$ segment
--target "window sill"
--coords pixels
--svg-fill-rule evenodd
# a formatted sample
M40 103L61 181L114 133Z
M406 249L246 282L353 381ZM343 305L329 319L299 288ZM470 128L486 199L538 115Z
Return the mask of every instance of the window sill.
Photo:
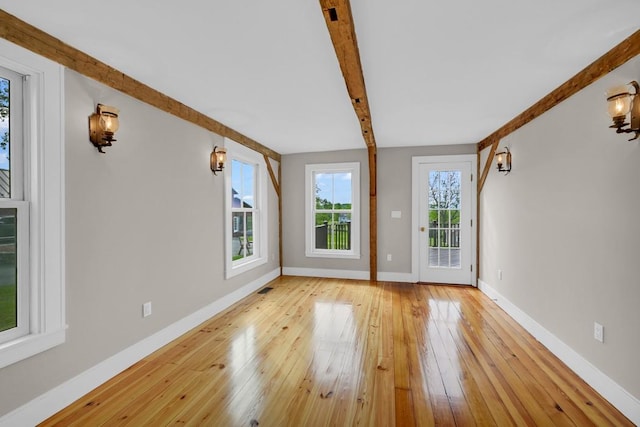
M315 258L313 257L321 258L325 258L348 259L360 259L361 255L358 253L350 253L328 252L330 251L324 252L306 251L306 257Z
M54 347L65 342L66 334L66 328L52 332L27 335L0 345L0 369Z
M233 277L251 270L267 263L267 259L264 257L260 258L256 258L235 266L232 265L230 269L226 273L226 279Z

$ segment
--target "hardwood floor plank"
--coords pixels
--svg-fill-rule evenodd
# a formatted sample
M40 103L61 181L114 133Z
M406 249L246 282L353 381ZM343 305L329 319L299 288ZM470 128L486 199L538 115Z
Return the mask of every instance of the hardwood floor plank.
M494 322L496 332L503 340L511 340L524 349L520 354L521 358L525 353L530 356L536 368L537 374L543 373L559 391L563 394L591 420L590 425L630 425L629 420L625 417L569 369L540 343L512 320L507 314L494 304L490 304L477 298L479 296L475 295L477 303L481 304L483 314L488 319Z
M543 382L540 377L533 375L537 368L524 350L514 342L507 341L494 331L497 325L491 327L485 325L483 334L495 347L504 360L510 365L512 370L529 388L531 392L553 421L555 425L574 425L586 426L592 423L574 405L551 384ZM461 305L461 315L470 326L486 320L469 302L469 297L465 294L460 297ZM567 401L561 407L558 402Z
M416 426L416 418L413 410L414 404L411 390L397 387L395 389L395 424L397 426Z
M247 426L256 421L261 426L468 426L605 425L628 426L632 424L476 288L294 277L280 277L270 284L273 290L263 295L253 294L139 362L42 423L46 426L128 425Z
M458 318L455 323L449 322L443 323L446 328L442 332L443 339L447 340L447 348L450 358L457 358L461 370L459 381L474 418L478 425L514 425L514 421L505 409L489 379L478 361L479 356L471 350L466 341L466 337L460 333L462 319L458 307L458 301L448 295L447 311L449 316L456 317L456 311ZM441 296L446 295L441 292L447 288L439 288ZM436 304L440 310L440 304Z
M409 367L410 377L411 402L413 405L413 414L415 415L416 425L435 425L436 421L429 400L429 389L426 377L421 362L422 355L420 350L418 344L422 337L422 331L426 314L427 302L419 299L418 295L414 286L411 286L408 291L402 293L402 302L401 307L403 318L403 326L405 330L406 348L406 355ZM418 322L414 321L418 318Z
M368 414L367 421L364 425L385 425L390 426L395 424L395 399L388 398L394 391L394 372L393 322L393 318L391 285L384 283L379 283L377 289L379 317L372 324L372 329L379 331L377 335L378 339L378 349L373 349L377 356L369 371L365 375L374 380L372 396L369 406L370 410Z

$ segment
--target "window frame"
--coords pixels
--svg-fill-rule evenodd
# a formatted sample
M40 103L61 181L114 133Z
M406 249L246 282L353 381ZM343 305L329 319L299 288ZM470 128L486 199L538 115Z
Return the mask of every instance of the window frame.
M339 163L309 164L305 165L305 253L307 257L337 258L348 259L361 259L360 246L360 226L361 222L360 213L360 162L346 162ZM351 250L331 249L317 249L315 242L315 215L316 211L315 202L315 175L319 173L351 173L351 198L352 202L351 217Z
M66 338L65 303L65 248L64 235L65 231L64 210L65 201L64 184L64 67L32 52L0 38L0 66L25 76L24 88L23 161L24 168L23 199L28 205L29 215L28 286L29 322L28 334L0 343L0 368L7 366L63 343Z
M268 190L269 179L262 155L230 139L225 138L225 148L227 148L227 163L224 169L225 191L225 225L224 229L225 243L225 278L230 278L251 270L266 263L268 259ZM231 164L235 160L255 166L254 201L252 224L253 228L253 254L233 262L233 216Z

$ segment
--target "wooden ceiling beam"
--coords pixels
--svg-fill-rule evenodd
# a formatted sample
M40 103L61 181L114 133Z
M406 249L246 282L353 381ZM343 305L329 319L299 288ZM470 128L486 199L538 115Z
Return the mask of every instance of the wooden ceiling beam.
M94 58L8 13L0 8L0 37L56 62L66 67L159 109L222 136L227 137L257 152L267 156L279 162L281 158L280 154L233 129L132 78L112 67Z
M371 121L371 116L362 69L353 19L349 0L319 0L321 5L327 26L345 82L352 105L360 123L362 135L367 146L371 147L376 145Z
M481 151L487 147L493 145L495 141L503 138L536 118L603 76L640 54L640 30L637 31L564 83L523 112L478 143L478 151Z

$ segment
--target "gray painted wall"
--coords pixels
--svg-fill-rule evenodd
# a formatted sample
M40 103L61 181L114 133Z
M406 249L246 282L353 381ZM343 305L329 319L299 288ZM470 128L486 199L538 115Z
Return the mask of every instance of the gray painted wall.
M460 145L415 147L399 148L382 148L378 150L378 270L384 272L411 273L412 201L412 156L429 156L475 154L477 149L476 144L462 144ZM401 211L401 219L396 219L391 218L391 211ZM392 261L387 261L387 254L392 254Z
M363 150L352 150L286 155L282 157L282 191L283 257L284 267L368 271L369 267L369 216L368 212L369 188L368 162L367 151ZM361 247L361 259L307 258L305 254L305 165L317 163L342 163L345 162L360 162L360 204L361 220L360 225Z
M311 153L287 155L282 157L283 199L283 259L285 267L364 271L369 271L369 224L368 203L369 185L367 149L350 150L322 153ZM304 181L305 165L316 163L351 162L361 162L361 247L362 257L358 260L352 260L321 258L309 258L305 257L304 210ZM411 172L413 156L475 154L476 150L475 144L414 147L388 149L378 148L378 270L384 272L411 273ZM402 212L401 219L391 219L391 213L394 209ZM386 261L388 252L392 254L392 261Z
M222 228L223 224L223 178L212 174L209 168L209 156L214 144L222 145L222 138L67 70L65 75L66 121L66 303L68 331L66 344L0 370L0 416L8 412L126 348L278 267L277 214L277 195L269 185L269 245L271 253L268 264L229 280L224 280ZM121 124L114 146L99 154L88 141L87 118L98 102L119 107ZM153 315L141 318L141 305L148 300L153 303Z
M618 135L611 129L605 102L606 88L640 79L640 59L636 58L588 87L503 140L501 146L509 146L513 154L513 171L506 177L491 170L481 197L480 279L494 288L528 315L636 397L640 399L640 370L636 367L640 348L640 309L640 222L637 217L640 210L640 141L628 142L629 135ZM594 320L605 326L605 343L593 339ZM497 269L503 270L503 280L498 279Z

